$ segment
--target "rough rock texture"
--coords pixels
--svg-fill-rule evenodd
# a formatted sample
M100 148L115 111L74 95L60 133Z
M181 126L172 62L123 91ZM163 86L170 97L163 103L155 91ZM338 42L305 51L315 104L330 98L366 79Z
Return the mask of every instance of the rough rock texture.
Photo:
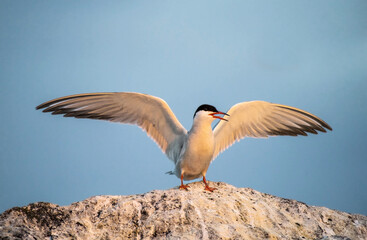
M97 196L66 206L59 206L54 204L39 202L23 207L16 207L8 210L0 215L0 239L167 239L336 239L367 239L367 216L351 214L332 210L322 207L309 206L303 203L258 192L249 188L237 188L224 183L209 183L219 189L212 193L204 191L202 182L190 183L189 191L175 189L152 191L144 194L127 196Z

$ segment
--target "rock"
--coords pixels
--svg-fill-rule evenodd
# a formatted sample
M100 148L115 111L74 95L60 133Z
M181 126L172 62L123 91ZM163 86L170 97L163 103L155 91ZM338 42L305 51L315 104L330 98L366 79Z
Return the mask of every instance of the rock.
M247 188L237 188L227 184L210 182L210 185L219 189L212 193L205 191L202 182L189 183L189 191L176 189L162 190L157 190L142 194L127 196L97 196L66 206L59 206L54 204L41 202L31 204L24 207L16 207L8 210L0 215L0 239L145 239L321 239L326 240L367 239L367 216L341 212L322 207L309 206L301 202L277 197Z

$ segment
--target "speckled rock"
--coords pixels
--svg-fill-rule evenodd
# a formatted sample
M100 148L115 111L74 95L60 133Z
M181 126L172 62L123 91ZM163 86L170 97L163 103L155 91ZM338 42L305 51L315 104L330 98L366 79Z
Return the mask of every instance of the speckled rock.
M0 239L146 239L323 239L328 240L367 239L367 216L336 211L323 207L309 206L303 203L258 192L249 188L237 188L224 183L209 183L219 189L212 193L204 191L202 182L189 184L189 191L175 189L165 190L156 190L143 194L127 196L97 196L66 206L59 206L54 204L39 202L23 207L16 207L8 210L0 215Z

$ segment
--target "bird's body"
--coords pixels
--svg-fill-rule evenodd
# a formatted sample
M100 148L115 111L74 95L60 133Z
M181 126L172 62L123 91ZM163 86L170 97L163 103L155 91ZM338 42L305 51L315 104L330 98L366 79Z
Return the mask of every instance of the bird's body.
M211 191L215 189L208 186L205 176L211 162L219 154L235 142L245 137L264 137L280 135L307 135L306 131L315 134L319 131L326 132L325 128L331 130L330 126L318 117L302 110L288 106L261 101L243 102L235 105L226 113L218 111L215 107L205 104L199 106L194 115L193 125L188 132L177 119L165 101L157 97L139 93L119 92L121 93L100 93L80 94L63 97L46 102L38 106L37 110L44 108L43 112L52 112L52 114L62 114L66 117L89 118L138 125L155 141L168 158L174 162L175 168L170 173L181 179L181 188L186 190L187 186L183 184L183 180L191 180L202 177L205 184L205 189ZM213 130L211 126L214 119L225 120L219 122ZM218 114L224 117L217 116Z
M175 171L175 175L180 178L183 173L183 180L192 180L200 177L205 175L208 168L212 159L214 151L214 137L211 125L213 119L211 116L210 118L203 112L198 115L195 119L193 125L191 129L187 135L187 140L180 156L177 160Z

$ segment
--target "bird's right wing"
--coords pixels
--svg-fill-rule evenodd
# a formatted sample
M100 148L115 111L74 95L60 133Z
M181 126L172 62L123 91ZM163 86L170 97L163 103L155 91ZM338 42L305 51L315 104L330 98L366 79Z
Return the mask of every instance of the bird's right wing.
M175 149L174 145L177 145L187 133L186 129L182 126L166 102L160 98L140 93L124 92L116 92L112 93L93 93L79 94L58 98L44 103L36 107L36 109L44 109L43 112L50 112L53 114L61 114L65 117L85 118L103 120L137 125L143 129L154 140L164 153L172 160L177 153L172 153Z
M214 159L217 155L225 150L235 142L240 140L245 137L263 137L283 135L295 136L298 135L307 135L306 131L317 135L317 131L326 132L324 128L332 130L330 126L321 119L314 115L305 111L293 107L261 101L252 101L250 102L244 102L234 105L227 113L229 114L228 121L220 121L214 129L215 148L213 158Z

